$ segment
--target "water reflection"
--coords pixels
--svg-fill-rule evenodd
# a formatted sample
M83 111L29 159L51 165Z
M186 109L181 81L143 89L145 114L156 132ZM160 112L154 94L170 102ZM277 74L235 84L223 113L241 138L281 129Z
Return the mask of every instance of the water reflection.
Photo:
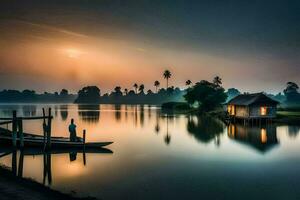
M289 126L288 127L288 133L290 137L295 137L299 134L300 130L300 126L297 126L291 125Z
M166 119L167 119L166 126L167 127L166 132L166 136L164 138L165 144L168 145L170 144L171 140L171 135L169 133L169 117L167 114Z
M155 132L158 134L160 131L160 114L159 110L156 110L155 126Z
M141 105L140 108L140 124L142 128L144 126L145 116L144 112L145 114L144 105Z
M66 121L68 117L68 105L60 105L60 111L61 119L64 121Z
M116 121L120 121L121 119L121 105L117 104L114 106L115 113L115 117Z
M216 145L220 145L220 141L219 134L220 136L223 132L225 126L224 123L217 119L211 117L205 116L188 116L187 125L186 124L188 133L194 136L194 138L203 143L208 143L214 140Z
M80 105L79 103L78 108L78 114L81 120L85 121L86 122L93 123L97 123L99 121L100 115L100 105Z
M274 191L278 191L288 195L291 189L286 187L292 179L295 184L300 178L296 173L299 168L300 137L294 137L300 133L300 126L275 125L264 127L255 127L232 124L227 127L220 121L213 118L161 113L160 109L156 107L133 105L101 105L101 111L99 106L77 105L68 105L58 105L58 117L53 118L53 135L58 136L69 136L67 129L70 118L74 118L81 134L81 129L87 129L87 141L115 141L111 147L116 153L110 156L82 150L58 150L46 153L42 151L30 150L7 152L0 144L0 163L10 167L15 175L32 178L53 188L67 193L73 190L83 196L92 196L105 199L119 199L123 197L134 199L137 192L139 197L144 197L148 199L171 198L180 198L173 192L180 187L179 197L191 199L209 199L213 194L227 195L228 199L232 193L232 188L238 188L242 184L249 186L244 188L241 193L252 194L253 190L257 195L266 192L268 196L272 196L271 190L260 189L256 184L265 184ZM42 133L41 122L29 121L24 124L25 131ZM1 116L5 111L9 116L15 108L20 116L24 105L17 106L0 107ZM54 105L37 105L37 109L29 106L25 109L35 109L37 113L41 115L41 108L51 106L54 110ZM213 197L210 199L222 199L223 196ZM162 190L166 191L165 196L161 198ZM274 182L282 184L274 187ZM180 184L184 181L189 184ZM217 181L218 187L214 187Z
M238 124L231 124L227 127L228 131L228 137L242 143L243 144L248 145L263 153L266 152L278 144L279 144L277 137L276 128L276 126L272 125L268 125L260 127L253 126L246 126Z
M51 153L49 152L44 152L43 155L43 182L44 186L46 184L46 180L48 181L47 184L50 185L52 184L52 178L51 157Z
M19 177L23 177L24 165L26 165L25 161L27 157L30 162L31 159L35 159L35 157L42 157L42 160L38 159L36 160L42 161L43 170L43 174L42 183L45 185L52 185L52 155L60 155L69 154L69 161L72 162L76 161L78 153L82 153L83 161L82 166L86 166L87 161L86 160L86 154L109 154L114 153L110 150L105 148L101 148L93 149L94 148L84 149L57 149L46 151L40 149L32 148L26 148L22 150L18 150L7 147L5 148L1 148L0 153L1 153L0 158L5 159L11 155L11 170L12 174ZM41 165L35 162L34 162L29 165L32 169L33 168L37 167L33 165ZM54 165L61 164L59 163L54 163Z
M28 116L28 117L32 116L36 116L37 108L37 106L35 105L24 105L23 107L22 105L23 114L24 116Z

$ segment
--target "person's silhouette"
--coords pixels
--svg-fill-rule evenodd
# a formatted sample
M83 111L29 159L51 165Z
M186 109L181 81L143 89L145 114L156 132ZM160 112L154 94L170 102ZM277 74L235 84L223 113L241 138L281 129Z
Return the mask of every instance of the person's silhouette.
M76 125L74 123L74 119L71 119L71 124L69 126L70 140L70 141L75 142L77 137L76 134Z

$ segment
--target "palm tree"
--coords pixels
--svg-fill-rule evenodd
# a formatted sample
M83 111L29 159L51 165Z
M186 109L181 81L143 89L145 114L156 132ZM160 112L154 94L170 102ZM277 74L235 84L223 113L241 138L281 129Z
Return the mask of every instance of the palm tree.
M190 86L192 83L192 81L191 80L187 80L186 82L186 86Z
M140 94L144 93L144 88L145 88L144 84L142 84L140 85L138 91L139 89Z
M137 95L138 84L136 83L134 83L133 87L135 88L135 92Z
M214 77L213 82L216 86L220 86L222 84L222 80L219 76L215 76L217 77Z
M154 83L154 85L156 88L156 94L158 90L159 85L160 87L160 82L156 80Z
M165 70L163 74L164 79L166 79L167 81L167 87L168 89L168 79L171 78L171 72L169 70Z

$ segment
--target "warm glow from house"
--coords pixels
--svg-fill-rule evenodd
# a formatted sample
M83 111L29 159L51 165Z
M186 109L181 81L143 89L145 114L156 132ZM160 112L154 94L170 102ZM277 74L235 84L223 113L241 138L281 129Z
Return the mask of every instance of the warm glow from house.
M235 125L231 124L228 126L228 136L232 138L234 138L235 134Z
M262 128L261 131L261 141L262 143L266 143L267 141L267 133L265 128Z
M228 105L228 109L227 107L229 115L235 115L235 106L233 105Z
M260 107L260 114L263 115L267 115L267 107Z

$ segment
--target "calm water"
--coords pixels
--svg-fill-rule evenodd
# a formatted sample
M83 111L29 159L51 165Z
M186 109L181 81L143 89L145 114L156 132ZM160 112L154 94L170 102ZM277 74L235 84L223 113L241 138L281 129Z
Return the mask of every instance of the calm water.
M31 178L55 189L80 196L92 196L104 199L227 199L264 199L268 198L279 199L300 199L300 126L271 126L259 128L254 128L235 125L227 127L219 121L214 119L180 115L170 115L162 114L158 108L146 106L116 106L112 105L90 106L66 105L0 105L0 116L11 116L11 110L16 109L19 116L30 116L41 115L41 108L51 106L54 112L52 131L53 135L60 136L68 136L67 128L70 119L74 118L78 128L78 135L81 135L83 129L87 129L87 141L115 141L108 148L114 152L110 154L86 154L84 163L83 154L74 152L48 155L24 155L22 176ZM42 134L42 123L38 121L29 121L24 124L24 131ZM8 155L0 158L0 163L12 167L12 158L16 155L19 164L20 152L15 155ZM44 158L52 161L48 165L45 176Z

